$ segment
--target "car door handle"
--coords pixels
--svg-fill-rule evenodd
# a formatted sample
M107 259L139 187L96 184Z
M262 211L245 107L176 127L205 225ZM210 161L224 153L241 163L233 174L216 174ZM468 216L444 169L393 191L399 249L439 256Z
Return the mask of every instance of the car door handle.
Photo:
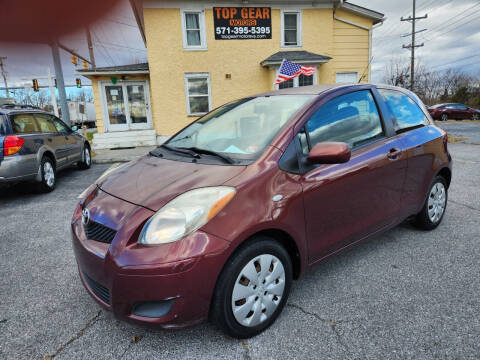
M391 148L388 153L387 156L390 160L397 160L400 155L401 155L402 151L401 149L397 148Z

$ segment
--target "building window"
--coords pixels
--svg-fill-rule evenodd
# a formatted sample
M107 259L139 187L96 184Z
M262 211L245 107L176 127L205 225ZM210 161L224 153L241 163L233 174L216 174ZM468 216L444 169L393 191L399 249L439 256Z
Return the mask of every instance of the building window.
M182 11L183 44L184 49L191 50L206 50L205 24L204 11Z
M336 83L357 83L358 81L358 72L337 72L335 75L336 80L335 78Z
M299 87L313 85L317 83L317 69L312 76L306 76L302 74L300 76L278 84L278 89L282 89L295 87Z
M209 112L211 108L211 100L210 81L209 74L205 73L201 73L199 74L185 74L185 86L187 106L187 114L195 116L204 114Z
M301 13L300 11L288 11L282 12L281 22L282 42L281 47L301 47L302 34Z

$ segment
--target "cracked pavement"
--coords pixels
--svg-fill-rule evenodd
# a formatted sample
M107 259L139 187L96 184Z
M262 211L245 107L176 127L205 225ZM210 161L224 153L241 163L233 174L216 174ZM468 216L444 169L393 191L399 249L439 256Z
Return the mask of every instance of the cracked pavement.
M71 168L61 173L56 191L45 195L36 194L26 185L0 190L0 359L122 359L218 359L257 359L262 358L321 359L448 359L480 359L480 227L479 222L480 200L480 146L461 143L449 144L454 160L454 174L445 218L439 228L432 232L422 232L405 223L321 263L299 281L294 282L287 306L275 324L257 337L241 341L227 337L209 323L178 331L152 330L118 321L110 313L100 309L83 288L78 277L70 241L69 224L78 194L99 176L110 165L95 165L85 173Z

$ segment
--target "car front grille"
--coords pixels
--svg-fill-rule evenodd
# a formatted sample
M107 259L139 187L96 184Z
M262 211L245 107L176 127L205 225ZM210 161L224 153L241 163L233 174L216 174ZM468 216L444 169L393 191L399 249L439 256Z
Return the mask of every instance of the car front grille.
M107 304L110 304L110 293L108 289L94 280L89 277L84 271L83 273L84 277L88 285L94 294Z
M113 240L116 234L116 231L101 224L93 221L84 226L85 233L88 239L110 244Z

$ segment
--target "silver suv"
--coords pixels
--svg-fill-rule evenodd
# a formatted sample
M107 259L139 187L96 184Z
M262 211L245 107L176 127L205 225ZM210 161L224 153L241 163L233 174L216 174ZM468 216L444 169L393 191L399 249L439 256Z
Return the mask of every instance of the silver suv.
M76 127L71 128L53 115L35 108L10 104L0 105L0 183L8 183L26 181L36 181L41 191L48 192L55 188L57 171L76 163L80 169L88 169L91 164L91 151L89 143L85 138L75 132Z

